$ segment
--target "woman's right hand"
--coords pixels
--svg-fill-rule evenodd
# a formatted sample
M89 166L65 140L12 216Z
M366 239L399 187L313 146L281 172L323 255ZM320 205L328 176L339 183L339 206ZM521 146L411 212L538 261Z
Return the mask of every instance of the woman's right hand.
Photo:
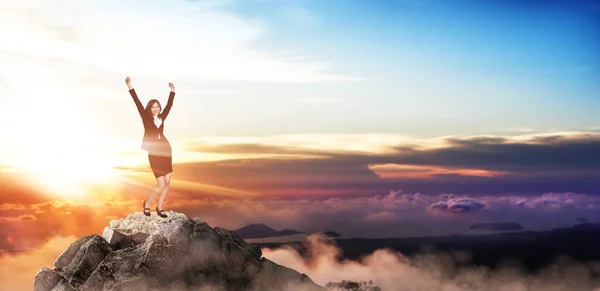
M125 80L125 81L127 85L130 90L133 88L131 84L131 79L128 75Z

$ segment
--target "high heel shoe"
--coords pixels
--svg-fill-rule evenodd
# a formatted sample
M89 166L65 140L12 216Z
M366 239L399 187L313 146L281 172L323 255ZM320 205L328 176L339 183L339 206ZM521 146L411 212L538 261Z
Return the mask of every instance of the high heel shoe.
M167 216L164 210L159 210L157 205L156 209L157 213L160 217L166 218Z
M144 210L143 213L147 216L151 216L150 208L146 208L145 206L146 200L143 201L143 206Z

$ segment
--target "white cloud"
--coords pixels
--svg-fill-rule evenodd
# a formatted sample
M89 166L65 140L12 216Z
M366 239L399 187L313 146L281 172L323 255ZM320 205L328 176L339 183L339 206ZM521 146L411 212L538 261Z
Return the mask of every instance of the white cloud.
M300 103L319 104L332 104L338 102L338 99L334 98L325 98L311 97L307 97L305 98L297 98L296 100Z
M539 196L533 197L520 197L514 196L506 197L505 200L509 201L511 205L517 207L530 208L540 210L560 210L568 208L595 208L598 201L597 197L568 192L566 193L557 193L551 192L549 193L545 193Z
M62 0L50 2L36 0L16 1L1 0L0 8L0 49L42 55L83 62L114 72L161 78L182 78L186 77L235 80L286 81L300 82L307 81L339 81L356 80L356 78L328 73L329 65L323 61L297 60L295 55L279 56L274 52L259 50L254 47L267 30L265 24L257 20L246 19L228 11L228 2L206 1L149 1L143 3L131 1L82 1Z
M535 130L535 129L523 127L510 127L506 128L501 128L498 130L509 132L534 132Z
M255 46L267 31L265 24L257 20L243 18L228 10L232 1L86 1L64 0L53 1L29 0L18 1L0 0L0 62L2 69L0 77L0 99L5 106L0 121L19 125L6 129L3 136L9 143L1 145L0 163L21 164L33 153L47 154L38 150L39 141L44 141L47 150L66 154L76 147L80 153L109 156L127 145L126 140L115 141L126 137L139 139L140 125L123 80L129 74L144 102L150 96L164 101L168 94L167 82L192 84L203 79L309 82L353 79L345 76L329 74L327 64L309 59L298 59L296 54L272 52ZM240 95L235 89L216 87L212 89L198 86L195 90L183 85L177 91L190 96ZM199 106L198 97L177 101L183 117L187 107ZM52 130L39 131L38 125L53 122ZM180 125L191 122L180 118ZM138 142L131 142L135 149L139 147ZM175 116L172 120L174 127L178 121Z
M429 206L429 209L448 212L453 213L467 213L476 212L485 209L486 205L476 199L466 198L452 198L445 201L440 201L433 204Z

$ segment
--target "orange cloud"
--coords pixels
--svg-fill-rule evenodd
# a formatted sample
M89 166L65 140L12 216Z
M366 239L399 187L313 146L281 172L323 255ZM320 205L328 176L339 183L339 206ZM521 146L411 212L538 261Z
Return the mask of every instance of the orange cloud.
M24 208L24 206L19 204L10 203L6 203L1 205L0 206L0 211L15 210L23 210Z
M369 221L377 221L392 220L396 220L398 219L395 213L390 211L381 211L383 212L372 213L368 214L364 219L364 220Z
M43 244L26 252L13 254L9 253L2 253L0 260L0 280L3 290L32 290L35 276L39 269L43 267L53 268L53 263L60 254L65 251L68 246L79 237L74 236L54 236Z
M419 165L395 164L375 164L373 165L369 165L369 169L373 171L381 178L400 178L423 179L428 179L438 175L448 175L452 174L464 176L489 177L495 177L510 174L505 171L495 171L482 169L464 168L454 168L437 166Z
M34 220L38 219L34 216L32 215L21 215L17 217L0 217L0 222L7 221L11 221L28 220Z

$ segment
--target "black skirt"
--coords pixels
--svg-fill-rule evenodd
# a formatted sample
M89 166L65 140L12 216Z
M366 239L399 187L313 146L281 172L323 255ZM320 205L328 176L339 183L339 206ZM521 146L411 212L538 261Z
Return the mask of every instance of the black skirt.
M169 143L167 141L154 144L148 154L149 163L153 173L156 178L163 176L173 171L172 164L172 151Z

